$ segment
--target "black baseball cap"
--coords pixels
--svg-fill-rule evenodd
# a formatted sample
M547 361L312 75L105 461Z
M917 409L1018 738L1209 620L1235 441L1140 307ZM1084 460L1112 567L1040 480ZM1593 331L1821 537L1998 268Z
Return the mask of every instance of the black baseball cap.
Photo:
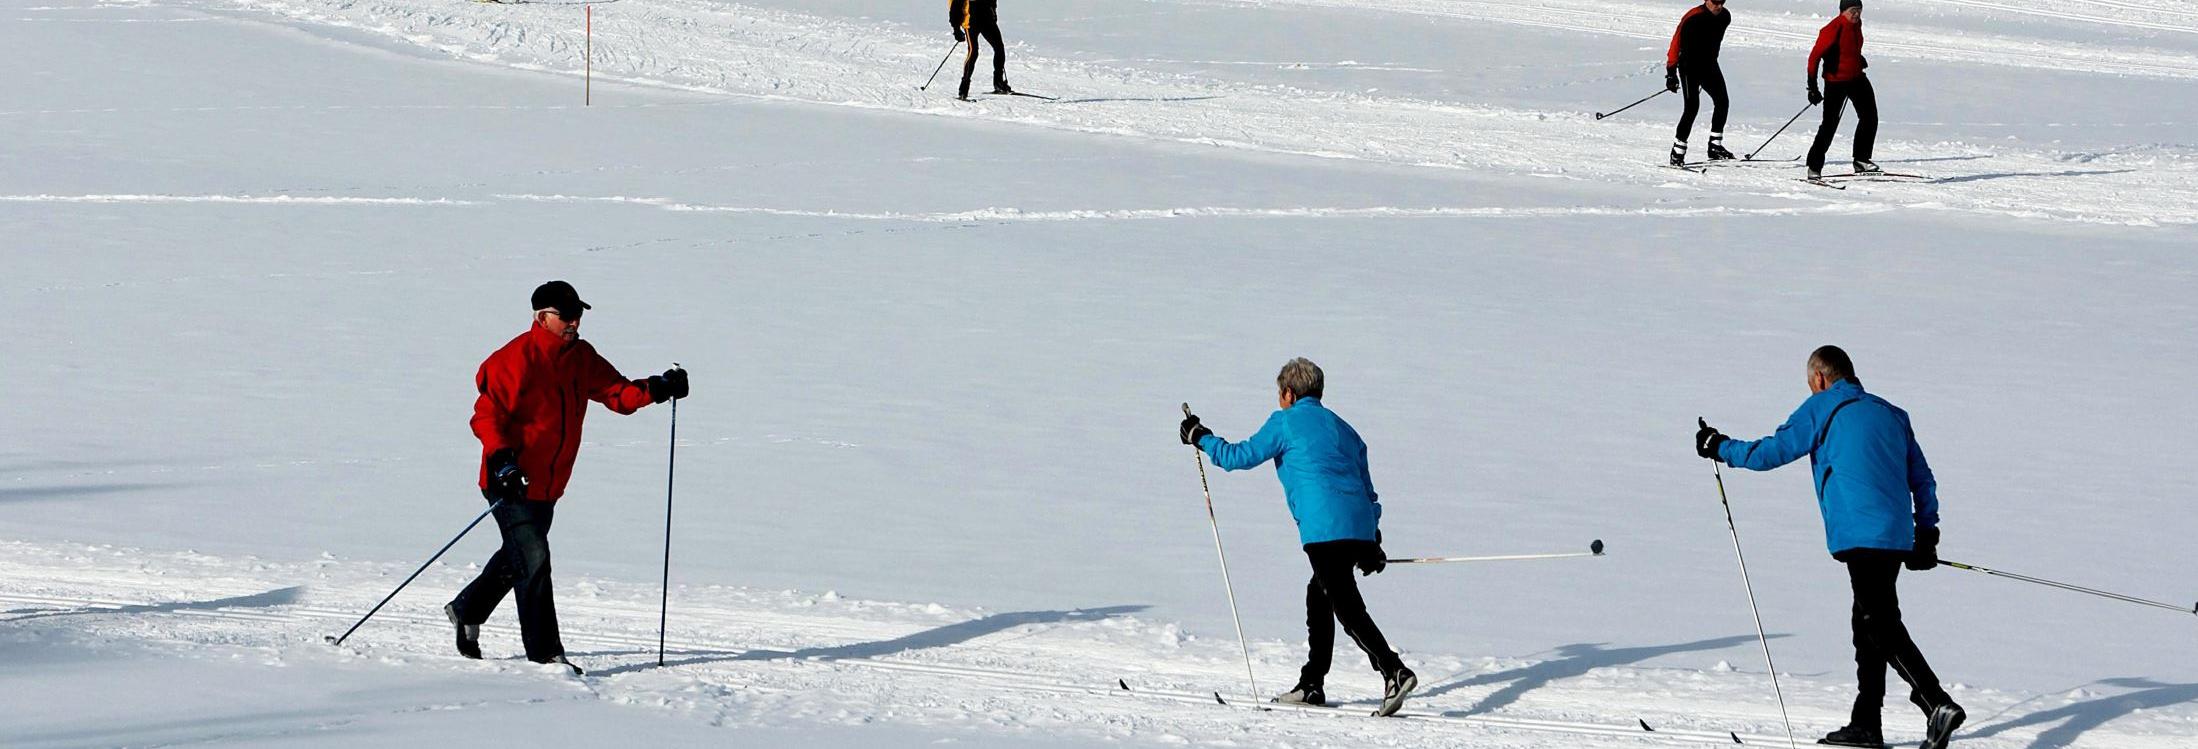
M552 309L558 311L560 315L569 318L577 316L577 311L592 309L590 305L581 300L573 286L562 280L555 280L544 283L535 289L531 296L532 310Z

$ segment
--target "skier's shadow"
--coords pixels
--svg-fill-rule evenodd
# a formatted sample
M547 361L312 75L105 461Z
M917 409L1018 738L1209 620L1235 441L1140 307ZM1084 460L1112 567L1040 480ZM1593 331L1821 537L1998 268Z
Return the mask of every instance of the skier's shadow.
M2087 170L2067 170L2055 172L2026 172L1994 173L1947 177L1929 180L1929 184L1950 184L2010 178L2039 177L2072 177L2109 175L2130 173L2138 170L2125 168L2121 169Z
M985 636L1026 625L1097 621L1146 610L1144 604L1082 609L1001 613L921 631L893 639L790 651L765 650L727 651L689 651L681 654L693 657L665 661L664 668L722 662L788 659L824 661L873 658L911 651L952 646ZM606 676L658 667L654 663L646 662L591 671L593 675Z
M20 615L0 619L0 623L14 623L37 619L69 616L162 613L169 613L188 610L211 610L229 608L268 608L288 605L296 602L303 590L304 586L291 586L255 594L202 601L186 601L152 604L129 605L113 607L87 607L35 610L30 613L15 610L4 613Z
M1601 643L1582 643L1562 646L1557 649L1558 657L1519 668L1474 676L1440 685L1419 694L1421 698L1438 696L1461 688L1502 683L1507 685L1465 709L1445 713L1445 717L1460 717L1492 712L1515 703L1525 694L1560 679L1579 677L1594 669L1635 663L1674 653L1716 650L1738 646L1758 639L1744 635L1709 639L1673 645L1608 649ZM1770 635L1777 639L1786 635Z
M2198 701L2198 683L2177 684L2163 683L2140 677L2102 679L2094 684L2135 690L2040 711L1987 726L1962 734L1964 739L1984 738L2020 728L2060 721L2059 725L2042 732L2028 745L2027 749L2071 746L2080 736L2111 721L2139 711Z

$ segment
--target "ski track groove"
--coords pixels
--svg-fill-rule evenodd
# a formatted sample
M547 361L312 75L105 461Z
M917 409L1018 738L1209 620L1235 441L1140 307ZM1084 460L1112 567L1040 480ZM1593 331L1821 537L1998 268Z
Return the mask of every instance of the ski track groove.
M895 708L875 720L1015 730L1068 730L1128 738L1168 735L1218 736L1258 729L1317 743L1360 741L1546 747L1553 736L1595 741L1598 746L1730 745L1729 729L1753 746L1782 744L1775 712L1758 698L1760 675L1633 667L1598 668L1575 683L1555 682L1535 688L1558 696L1513 702L1497 714L1462 712L1479 693L1438 684L1512 663L1475 667L1453 657L1420 657L1435 694L1409 706L1402 721L1374 721L1363 714L1372 704L1361 699L1332 708L1274 706L1271 712L1250 713L1238 696L1229 709L1213 704L1213 690L1238 686L1233 640L1188 638L1117 608L1083 609L983 625L991 615L932 606L715 587L674 590L674 628L666 639L669 668L654 668L655 588L582 579L559 586L580 593L559 603L568 641L592 674L576 682L591 699L704 715L715 725L739 725L792 707L798 719L830 722L845 711L808 705L816 694ZM399 567L333 560L291 564L71 545L56 548L0 541L0 627L55 626L92 638L171 644L188 656L218 646L272 653L278 662L332 653L365 665L489 668L525 677L533 667L506 655L472 665L447 652L448 626L432 601L472 572L441 564L357 632L344 648L328 649L319 637L342 632L403 576ZM1253 650L1266 671L1281 671L1298 655L1294 644L1260 641ZM1982 749L2010 749L2034 738L2027 727L1962 743ZM518 634L506 615L483 627L491 648L509 648ZM2097 733L2097 741L2123 749L2166 747L2152 736ZM2035 699L1963 692L1978 713ZM1703 691L1692 704L1636 700L1643 691ZM1845 706L1797 705L1797 720L1832 722ZM1332 685L1371 696L1360 674L1338 674ZM1637 717L1657 726L1653 734L1633 727ZM1797 694L1826 691L1803 679ZM258 602L273 589L288 595ZM1156 646L1156 634L1178 643Z

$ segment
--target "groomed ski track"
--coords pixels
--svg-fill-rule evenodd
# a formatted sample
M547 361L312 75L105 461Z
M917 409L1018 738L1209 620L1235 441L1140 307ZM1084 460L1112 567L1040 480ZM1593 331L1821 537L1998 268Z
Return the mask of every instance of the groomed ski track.
M1878 163L1929 172L1935 179L1922 184L1875 184L1839 193L1812 188L1775 169L1678 176L1655 162L1671 130L1663 116L1595 123L1586 102L1576 111L1540 111L1476 103L1237 82L1118 63L1079 62L1019 43L1011 53L1017 87L1063 98L1057 102L1019 97L958 103L949 92L919 92L923 72L939 60L940 40L893 23L845 19L710 0L654 0L645 4L603 4L594 11L593 75L600 79L718 94L1014 123L1060 130L1300 156L1634 186L1670 202L1733 194L1803 204L1822 201L1867 211L1895 208L2095 224L2147 226L2198 224L2198 146L2170 143L2059 151L2034 145L1932 139L1929 127L1889 128L1878 140ZM378 39L387 46L517 69L579 76L585 41L577 7L448 3L433 0L186 0L184 7L256 21L278 20L311 31L341 30L345 39ZM2198 59L2186 53L2107 43L2076 44L1881 24L1872 26L1872 53L1991 67L2035 68L2083 74L2198 79ZM1534 3L1385 0L1363 10L1420 14L1652 40L1668 37L1667 13L1650 4L1574 0ZM1732 46L1806 47L1821 19L1760 14L1733 32ZM1728 142L1748 149L1768 138L1789 104L1750 109L1729 128ZM2163 4L2094 15L2110 22L2166 24L2181 32L2198 24ZM1762 155L1782 160L1806 149L1812 113ZM1259 3L1343 7L1332 0L1278 0ZM1633 77L1650 86L1653 65L1640 64ZM1610 60L1627 59L1631 45L1612 48ZM1574 73L1606 79L1608 67Z
M1490 675L1535 668L1531 659L1410 655L1423 675L1423 694L1395 721L1365 717L1377 687L1349 656L1340 658L1330 690L1343 705L1246 710L1233 641L1184 633L1175 625L1138 619L1135 604L1039 612L956 611L941 606L845 600L836 595L714 587L675 589L666 667L655 667L655 589L597 580L560 581L571 595L559 603L568 647L591 674L576 680L519 661L508 607L484 629L485 662L466 661L451 651L438 603L473 572L468 566L438 565L339 649L321 640L344 629L405 573L397 566L332 560L304 566L104 547L3 543L0 551L0 625L18 635L47 633L87 645L124 642L171 648L177 657L227 661L249 658L271 667L327 666L488 671L562 690L572 699L596 699L733 727L788 719L980 726L1007 732L1058 732L1137 741L1173 736L1192 743L1524 747L1717 745L1786 743L1761 673L1722 669L1706 672L1630 667L1596 669L1526 689ZM1787 674L1787 688L1804 731L1834 724L1843 712L1841 679ZM1287 682L1297 645L1273 641L1253 643L1263 683ZM1956 688L1982 730L2021 699L1985 690ZM2081 746L2169 747L2180 739L2097 730L2087 733ZM2031 728L2015 728L1961 744L1981 748L2035 746ZM2189 720L2180 708L2133 722ZM1895 727L1895 741L1917 740ZM1236 705L1216 705L1215 691Z

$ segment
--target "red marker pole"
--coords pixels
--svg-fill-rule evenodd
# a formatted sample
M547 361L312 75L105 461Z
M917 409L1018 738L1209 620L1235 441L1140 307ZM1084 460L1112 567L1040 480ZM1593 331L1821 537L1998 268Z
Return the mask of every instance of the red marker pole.
M585 12L584 51L584 106L592 106L592 5L587 5L583 8Z

